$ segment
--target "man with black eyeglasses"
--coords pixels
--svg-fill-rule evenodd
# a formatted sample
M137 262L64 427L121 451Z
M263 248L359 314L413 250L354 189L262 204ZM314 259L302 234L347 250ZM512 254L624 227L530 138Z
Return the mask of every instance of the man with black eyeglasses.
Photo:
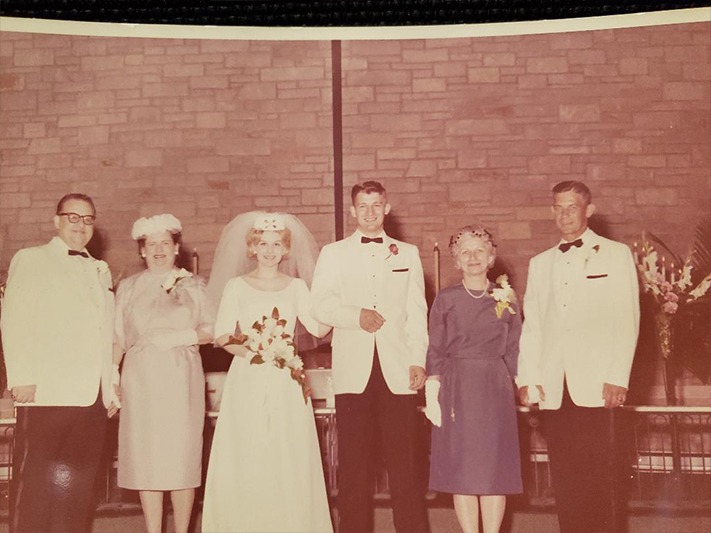
M110 272L106 263L95 259L87 252L86 245L93 236L96 213L92 198L73 192L59 201L54 219L57 234L48 244L19 250L10 264L0 324L8 377L8 387L17 406L16 445L14 461L15 505L14 532L80 532L88 530L93 486L103 446L107 414L113 414L120 405L114 385L118 385L118 374L111 363L114 304Z

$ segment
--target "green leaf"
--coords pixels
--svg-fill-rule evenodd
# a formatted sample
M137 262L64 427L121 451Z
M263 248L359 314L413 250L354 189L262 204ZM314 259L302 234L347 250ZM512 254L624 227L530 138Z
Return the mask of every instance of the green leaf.
M251 359L250 364L264 364L265 361L264 360L260 354L257 354Z
M225 344L225 346L230 345L244 345L249 339L248 335L242 334L238 334L240 335L234 336L230 335L229 339L228 340Z
M660 238L651 232L647 232L649 239L665 250L671 258L671 262L669 264L673 263L676 265L680 266L684 264L684 260L678 255Z
M279 318L279 312L277 307L274 307L272 311L271 318L278 320Z

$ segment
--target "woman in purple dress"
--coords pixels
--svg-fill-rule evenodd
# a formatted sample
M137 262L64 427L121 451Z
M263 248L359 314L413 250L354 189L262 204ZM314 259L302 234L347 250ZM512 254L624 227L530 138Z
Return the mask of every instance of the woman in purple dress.
M521 320L514 294L505 276L501 276L495 285L488 280L487 273L495 262L496 250L492 235L479 224L462 227L450 240L450 250L463 277L462 282L442 290L436 297L430 315L429 328L430 342L427 356L426 415L433 423L429 489L453 494L455 510L462 530L466 533L478 533L479 513L480 508L484 533L498 533L505 512L506 494L522 493L519 447L513 379L516 374Z

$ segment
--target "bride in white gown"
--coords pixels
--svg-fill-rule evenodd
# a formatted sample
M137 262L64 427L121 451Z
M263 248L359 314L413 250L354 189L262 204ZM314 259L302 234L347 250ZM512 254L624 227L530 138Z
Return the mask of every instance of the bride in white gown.
M204 501L202 527L203 533L236 532L262 533L331 533L332 526L313 411L310 399L305 403L299 384L291 378L289 371L269 364L251 365L245 355L250 356L244 346L230 345L224 348L235 355L226 379L209 462ZM311 333L321 338L330 329L310 318L310 295L306 282L281 271L286 270L310 280L317 248L308 230L293 216L262 213L247 213L236 218L224 231L217 249L207 295L217 302L216 293L222 292L214 331L217 344L224 345L235 332L236 323L241 331L247 331L255 321L261 322L276 306L282 319L286 319L285 332L293 335L296 319ZM256 262L256 269L226 281L226 275L244 272L246 253Z

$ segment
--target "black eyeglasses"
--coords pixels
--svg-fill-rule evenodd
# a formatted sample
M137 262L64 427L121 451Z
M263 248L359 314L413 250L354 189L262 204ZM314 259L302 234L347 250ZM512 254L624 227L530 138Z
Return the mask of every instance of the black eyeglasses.
M75 224L82 220L85 225L94 225L96 220L96 216L92 215L81 215L71 212L66 213L58 213L59 216L67 216L69 223Z

